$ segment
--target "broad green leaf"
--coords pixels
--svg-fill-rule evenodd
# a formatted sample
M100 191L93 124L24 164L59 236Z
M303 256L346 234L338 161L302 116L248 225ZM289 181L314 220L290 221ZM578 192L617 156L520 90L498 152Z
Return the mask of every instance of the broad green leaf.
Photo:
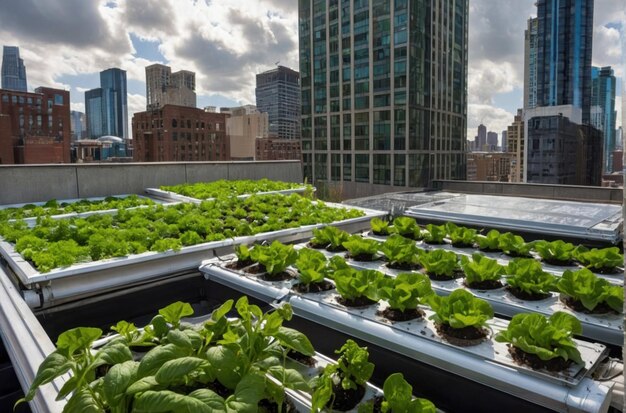
M184 357L190 355L190 351L188 349L184 349L173 344L167 344L155 348L151 350L145 355L141 361L138 369L137 376L140 378L156 374L160 367L168 361L181 357Z
M198 389L188 394L188 396L197 399L201 401L209 407L213 413L227 413L228 411L225 400L220 396L214 392L208 389Z
M132 360L132 354L128 346L125 343L117 341L119 342L113 342L108 344L98 351L95 357L96 361L95 364L96 366L104 364L111 365L122 363L127 361Z
M82 389L74 394L68 401L63 410L63 413L101 413L103 412L96 401L95 401L91 392L86 389Z
M133 383L127 388L125 393L128 395L133 395L137 393L143 392L162 387L156 381L155 376L148 376L140 379Z
M46 357L38 369L37 373L31 386L25 397L25 401L30 401L34 396L38 387L48 383L69 371L75 363L67 358L64 354L62 354L57 350Z
M168 332L167 337L167 341L170 343L183 348L190 349L192 348L192 344L190 338L182 331L177 329L173 329Z
M168 413L172 412L181 413L212 413L211 408L202 401L196 398L179 394L168 390L154 391L150 390L143 393L136 395L133 404L133 413Z
M156 381L160 384L167 385L176 382L178 382L191 372L197 369L205 363L203 359L192 357L184 357L171 360L166 362L160 367L155 376Z
M242 377L241 364L241 360L236 352L225 346L213 346L207 350L206 356L215 371L216 376L220 383L233 390Z
M296 330L286 327L281 326L277 332L275 333L275 337L284 345L305 355L310 356L314 355L315 351L311 343L306 335Z
M309 385L303 377L301 373L296 370L292 369L286 369L282 366L278 365L274 365L268 369L268 373L282 383L282 385L286 388L308 392L310 389Z
M179 301L174 303L173 303L164 308L159 310L159 314L163 316L167 322L172 324L176 326L183 317L190 316L194 313L193 309L189 303L184 303Z
M56 345L58 350L69 356L73 355L76 350L83 349L88 349L95 340L102 336L102 330L98 328L78 327L66 331L58 336Z
M126 391L130 385L134 382L139 364L138 362L132 361L126 361L126 362L112 366L104 377L102 390L105 399L110 406L117 406L124 399Z

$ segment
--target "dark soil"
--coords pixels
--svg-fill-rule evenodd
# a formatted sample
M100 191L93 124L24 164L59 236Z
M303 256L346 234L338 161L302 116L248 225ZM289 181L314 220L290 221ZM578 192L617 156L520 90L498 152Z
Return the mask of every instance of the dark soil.
M583 305L580 301L568 296L561 294L559 298L567 307L577 312L588 314L607 314L611 313L614 314L618 314L609 305L604 302L598 304L593 310L589 310L583 306Z
M128 348L132 351L131 352L144 354L154 348L154 346L144 346L134 345L136 346L131 346Z
M340 411L347 411L352 409L360 402L363 397L365 393L365 387L359 385L356 390L351 389L345 390L342 388L341 383L333 385L333 390L334 398L331 405L327 405L327 407L332 407L333 410Z
M502 288L503 286L502 282L498 280L483 280L485 281L481 281L472 283L468 283L464 280L464 286L465 284L468 288L480 290L491 290L495 289Z
M474 244L470 244L462 242L455 242L457 243L451 242L451 245L458 248L473 248L474 246Z
M318 244L310 242L309 241L306 245L307 247L315 249L322 249L326 248L328 244Z
M474 244L475 249L476 248L479 248L480 251L487 252L500 252L500 250L496 248L481 248L477 245L479 244Z
M353 256L349 253L347 253L345 257L349 259L352 259L356 261L361 261L366 262L375 261L381 259L375 254L360 254Z
M394 262L396 263L388 263L385 265L389 268L408 271L412 270L416 270L420 268L420 264Z
M295 361L307 366L311 367L315 367L317 363L317 362L314 357L308 356L294 350L289 350L286 356Z
M266 273L262 274L261 273L260 278L265 281L274 282L284 281L296 278L293 274L287 271L284 271L279 273L271 275L272 274Z
M384 397L382 396L376 396L376 397L372 399L373 403L373 413L382 413L382 402L384 401Z
M420 237L415 235L412 233L408 233L404 234L400 233L399 235L403 236L402 237L416 241L420 240Z
M544 361L534 354L527 353L516 347L509 345L509 352L515 362L519 364L528 366L535 370L544 369L550 371L557 372L565 370L572 364L572 360L564 360L563 358L559 357Z
M429 245L441 245L445 244L445 242L444 240L440 241L432 240L433 241L428 241L424 240L425 243Z
M532 256L529 254L520 254L516 252L512 251L506 252L507 251L503 251L507 256L514 257L528 258Z
M244 269L244 273L245 272L249 274L262 274L266 272L265 267L261 264L254 264L256 265L249 266Z
M375 304L376 302L366 297L360 297L354 300L349 300L344 298L340 296L339 295L336 299L336 300L339 304L343 305L346 307L366 307Z
M299 293L303 294L310 293L317 293L334 289L334 285L330 282L325 280L324 281L316 283L307 284L299 283L292 286L292 290Z
M573 262L572 260L567 260L547 259L543 259L542 257L542 261L548 264L558 266L570 266L574 263Z
M373 235L380 236L388 236L389 234L387 231L386 233L382 232L372 231L374 230L371 231Z
M97 367L95 371L95 375L96 379L99 378L104 377L112 366L113 365L105 364Z
M224 398L226 398L232 394L233 394L233 391L229 389L220 383L219 381L215 380L216 381L203 385L203 386L213 391L220 396Z
M592 272L609 275L616 274L623 272L623 270L618 267L602 267L604 268L597 269L589 268Z
M465 275L462 269L455 269L452 276L434 274L429 272L425 272L431 280L436 281L449 281L460 278L463 278Z
M250 260L246 260L242 261L238 260L237 261L226 264L225 267L229 269L239 270L252 265L254 264L254 262Z
M552 294L548 293L530 293L514 287L508 286L506 288L508 292L518 299L530 301L538 301L543 300L552 296Z
M266 399L262 399L258 404L258 413L278 413L279 411L277 403ZM287 398L283 403L282 407L281 412L286 413L294 413L298 411L292 401Z
M403 311L392 309L387 307L385 310L377 312L377 315L385 318L391 321L395 321L399 322L406 321L423 318L425 314L421 309L410 309Z
M332 252L341 252L346 251L346 248L341 245L337 246L332 246L330 243L326 248L327 251Z
M472 326L456 329L447 324L436 323L435 325L439 335L451 344L463 347L471 346L479 344L487 337L488 331L483 328L477 328Z

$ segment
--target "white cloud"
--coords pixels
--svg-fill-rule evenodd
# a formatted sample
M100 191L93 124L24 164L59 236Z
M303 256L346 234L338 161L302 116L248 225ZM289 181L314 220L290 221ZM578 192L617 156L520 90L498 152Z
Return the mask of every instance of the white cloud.
M502 131L507 129L507 128L512 122L515 115L501 108L498 108L488 104L468 104L468 120L467 139L472 141L477 133L477 128L481 123L487 126L488 130L498 133L499 138Z
M72 111L78 111L84 113L85 113L85 106L84 102L71 102L70 106Z
M488 104L491 103L494 95L500 93L505 93L510 92L520 85L517 80L518 76L518 70L509 62L500 62L498 63L485 59L478 62L473 66L469 68L468 81L468 99L470 103Z

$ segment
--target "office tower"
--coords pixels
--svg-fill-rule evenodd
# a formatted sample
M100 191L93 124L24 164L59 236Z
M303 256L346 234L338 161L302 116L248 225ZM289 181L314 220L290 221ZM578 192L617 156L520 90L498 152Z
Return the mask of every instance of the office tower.
M538 18L530 18L527 22L527 28L525 31L525 49L524 72L524 90L523 105L524 109L537 107L537 62L538 40Z
M86 117L84 113L77 111L72 110L70 113L71 131L71 140L74 141L82 139L86 137Z
M464 179L466 174L465 148L467 116L467 38L469 5L467 0L365 1L321 1L299 0L300 69L302 89L302 145L304 174L311 182L326 182L341 187L344 196L357 193L364 195L392 190L389 185L397 187L426 187L433 179Z
M507 130L503 130L501 134L501 151L503 152L507 152L508 144Z
M612 159L616 144L616 118L617 114L615 110L616 80L611 67L592 67L592 90L591 113L591 125L604 133L604 142L603 173L611 173L613 163Z
M40 87L33 93L11 90L0 89L0 164L62 163L70 163L70 108L69 91Z
M147 110L151 110L158 109L167 104L181 106L191 107L196 108L195 77L195 73L187 70L182 70L172 73L170 66L159 64L153 64L145 68L146 74L146 86Z
M491 132L491 131L487 133L487 143L488 151L492 152L496 150L498 142L498 136L496 132Z
M100 88L93 89L85 92L85 105L87 120L88 137L93 139L108 135L119 137L125 139L129 139L128 128L127 87L126 71L116 68L112 68L104 71L100 72Z
M509 177L509 182L524 182L524 160L526 155L525 150L524 127L523 110L519 108L512 124L508 126L506 133L507 139L507 152L512 153L511 164L511 171Z
M537 0L537 106L552 106L571 105L582 110L582 124L588 124L590 117L591 95L591 68L594 0Z
M487 129L485 125L481 124L478 127L478 147L475 149L478 151L484 151L487 144Z
M20 57L19 52L19 48L14 46L3 46L3 57L1 69L1 83L2 89L13 90L27 92L27 83L26 72L24 62Z
M301 104L300 89L300 75L298 72L283 66L279 66L276 68L256 75L256 87L255 92L257 109L263 113L268 113L269 125L269 136L274 138L285 139L300 139L300 108Z

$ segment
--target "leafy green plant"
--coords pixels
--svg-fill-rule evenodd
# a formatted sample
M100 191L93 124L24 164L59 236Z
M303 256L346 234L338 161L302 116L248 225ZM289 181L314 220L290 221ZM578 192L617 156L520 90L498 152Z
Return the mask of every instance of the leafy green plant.
M476 241L480 249L484 251L499 251L499 242L500 232L494 229L489 231L486 235L477 235Z
M356 235L351 237L348 241L343 242L343 246L349 251L350 255L353 259L364 260L372 260L376 255L380 249L382 244L381 242L371 239L365 239L360 236Z
M434 250L430 251L426 251L420 255L419 261L428 274L436 277L453 278L455 271L458 267L457 255L453 251L439 250Z
M419 255L424 251L417 247L414 241L398 234L394 234L387 238L380 248L380 250L388 260L390 266L400 266L410 268L416 266L419 262Z
M582 327L580 321L572 315L562 312L556 312L548 318L538 313L524 313L515 315L510 322L507 329L496 335L495 340L499 342L505 342L529 354L534 354L544 361L560 357L566 361L571 360L578 364L584 364L576 344L572 338L573 334L582 334Z
M414 218L408 217L400 216L402 217L396 217L393 221L392 231L395 233L411 239L420 239L421 235L421 231Z
M351 268L347 268L336 271L333 278L337 291L345 301L356 302L365 299L372 301L378 300L378 287L384 275L376 270L358 270Z
M259 180L220 180L212 182L207 182L189 183L172 186L162 186L160 189L199 199L204 199L222 197L227 197L260 192L278 191L292 189L302 187L302 184L273 181L265 179Z
M342 244L350 239L350 234L336 227L332 226L327 226L322 228L313 230L314 238L311 239L311 243L316 246L322 246L326 247L330 250L336 251L339 250L343 250L343 246Z
M251 258L256 262L262 265L270 276L275 276L284 272L288 266L294 264L297 258L298 254L292 245L284 245L278 241L274 241L268 246L256 245L251 252Z
M508 255L522 257L526 257L530 256L530 252L533 247L534 243L526 243L522 237L509 232L501 234L498 239L498 248Z
M413 398L413 388L404 378L403 373L393 373L385 381L383 387L384 396L379 410L384 413L436 413L435 405L427 399L419 398ZM359 405L358 413L374 413L374 401Z
M349 340L335 353L340 355L337 364L330 364L325 367L323 373L311 381L311 386L314 390L312 398L312 412L317 412L327 407L331 409L339 407L335 405L336 392L341 391L356 390L360 387L363 387L370 378L374 370L374 364L369 361L369 354L366 347L359 347L353 340ZM344 406L343 410L349 410L355 406ZM356 404L360 400L356 400Z
M485 326L488 320L494 317L494 313L492 307L487 301L474 297L471 293L463 289L456 289L448 296L443 296L434 295L430 297L430 305L435 313L431 317L436 323L445 324L455 329L459 329L467 327L475 327L477 328Z
M416 309L420 303L427 302L429 297L434 293L431 286L430 280L427 276L417 273L404 273L392 278L381 279L378 291L378 296L388 302L389 308L403 312L412 309Z
M479 253L473 253L471 259L466 256L461 256L461 267L464 272L467 285L471 287L488 282L494 283L494 286L500 283L500 279L503 274L505 274L505 267L499 264L496 260L490 259Z
M445 225L440 225L428 224L425 229L421 233L423 241L429 244L444 244L444 239L447 234L447 230Z
M458 226L451 222L447 222L445 226L447 234L450 239L453 246L460 247L469 247L473 246L478 232L474 229L467 228Z
M300 283L305 284L319 283L324 280L327 269L327 260L324 254L318 251L307 249L301 249L298 253L298 257L295 263L295 267L299 270L299 279Z
M616 312L621 313L623 309L623 299L624 295L623 286L612 285L606 280L597 276L587 269L583 269L576 271L566 270L557 283L557 289L566 296L580 303L587 311L594 311L600 304L605 304Z
M584 266L589 269L597 271L605 271L609 272L623 265L624 261L624 256L620 253L619 248L615 247L600 249L594 248L590 250L580 245L573 253L574 258Z
M508 285L519 292L529 295L542 296L548 294L556 289L556 278L551 274L544 271L541 264L533 258L517 258L509 262L506 268L506 281Z
M252 258L252 249L248 248L245 244L239 244L234 247L234 251L238 261L239 266L244 267L253 264L254 260Z
M372 230L372 232L376 235L388 235L390 234L391 226L390 222L382 219L380 218L373 218L370 222L370 226Z
M552 264L563 265L567 265L572 260L574 251L576 248L573 244L558 240L551 242L540 240L535 242L533 248L541 257L545 261Z

